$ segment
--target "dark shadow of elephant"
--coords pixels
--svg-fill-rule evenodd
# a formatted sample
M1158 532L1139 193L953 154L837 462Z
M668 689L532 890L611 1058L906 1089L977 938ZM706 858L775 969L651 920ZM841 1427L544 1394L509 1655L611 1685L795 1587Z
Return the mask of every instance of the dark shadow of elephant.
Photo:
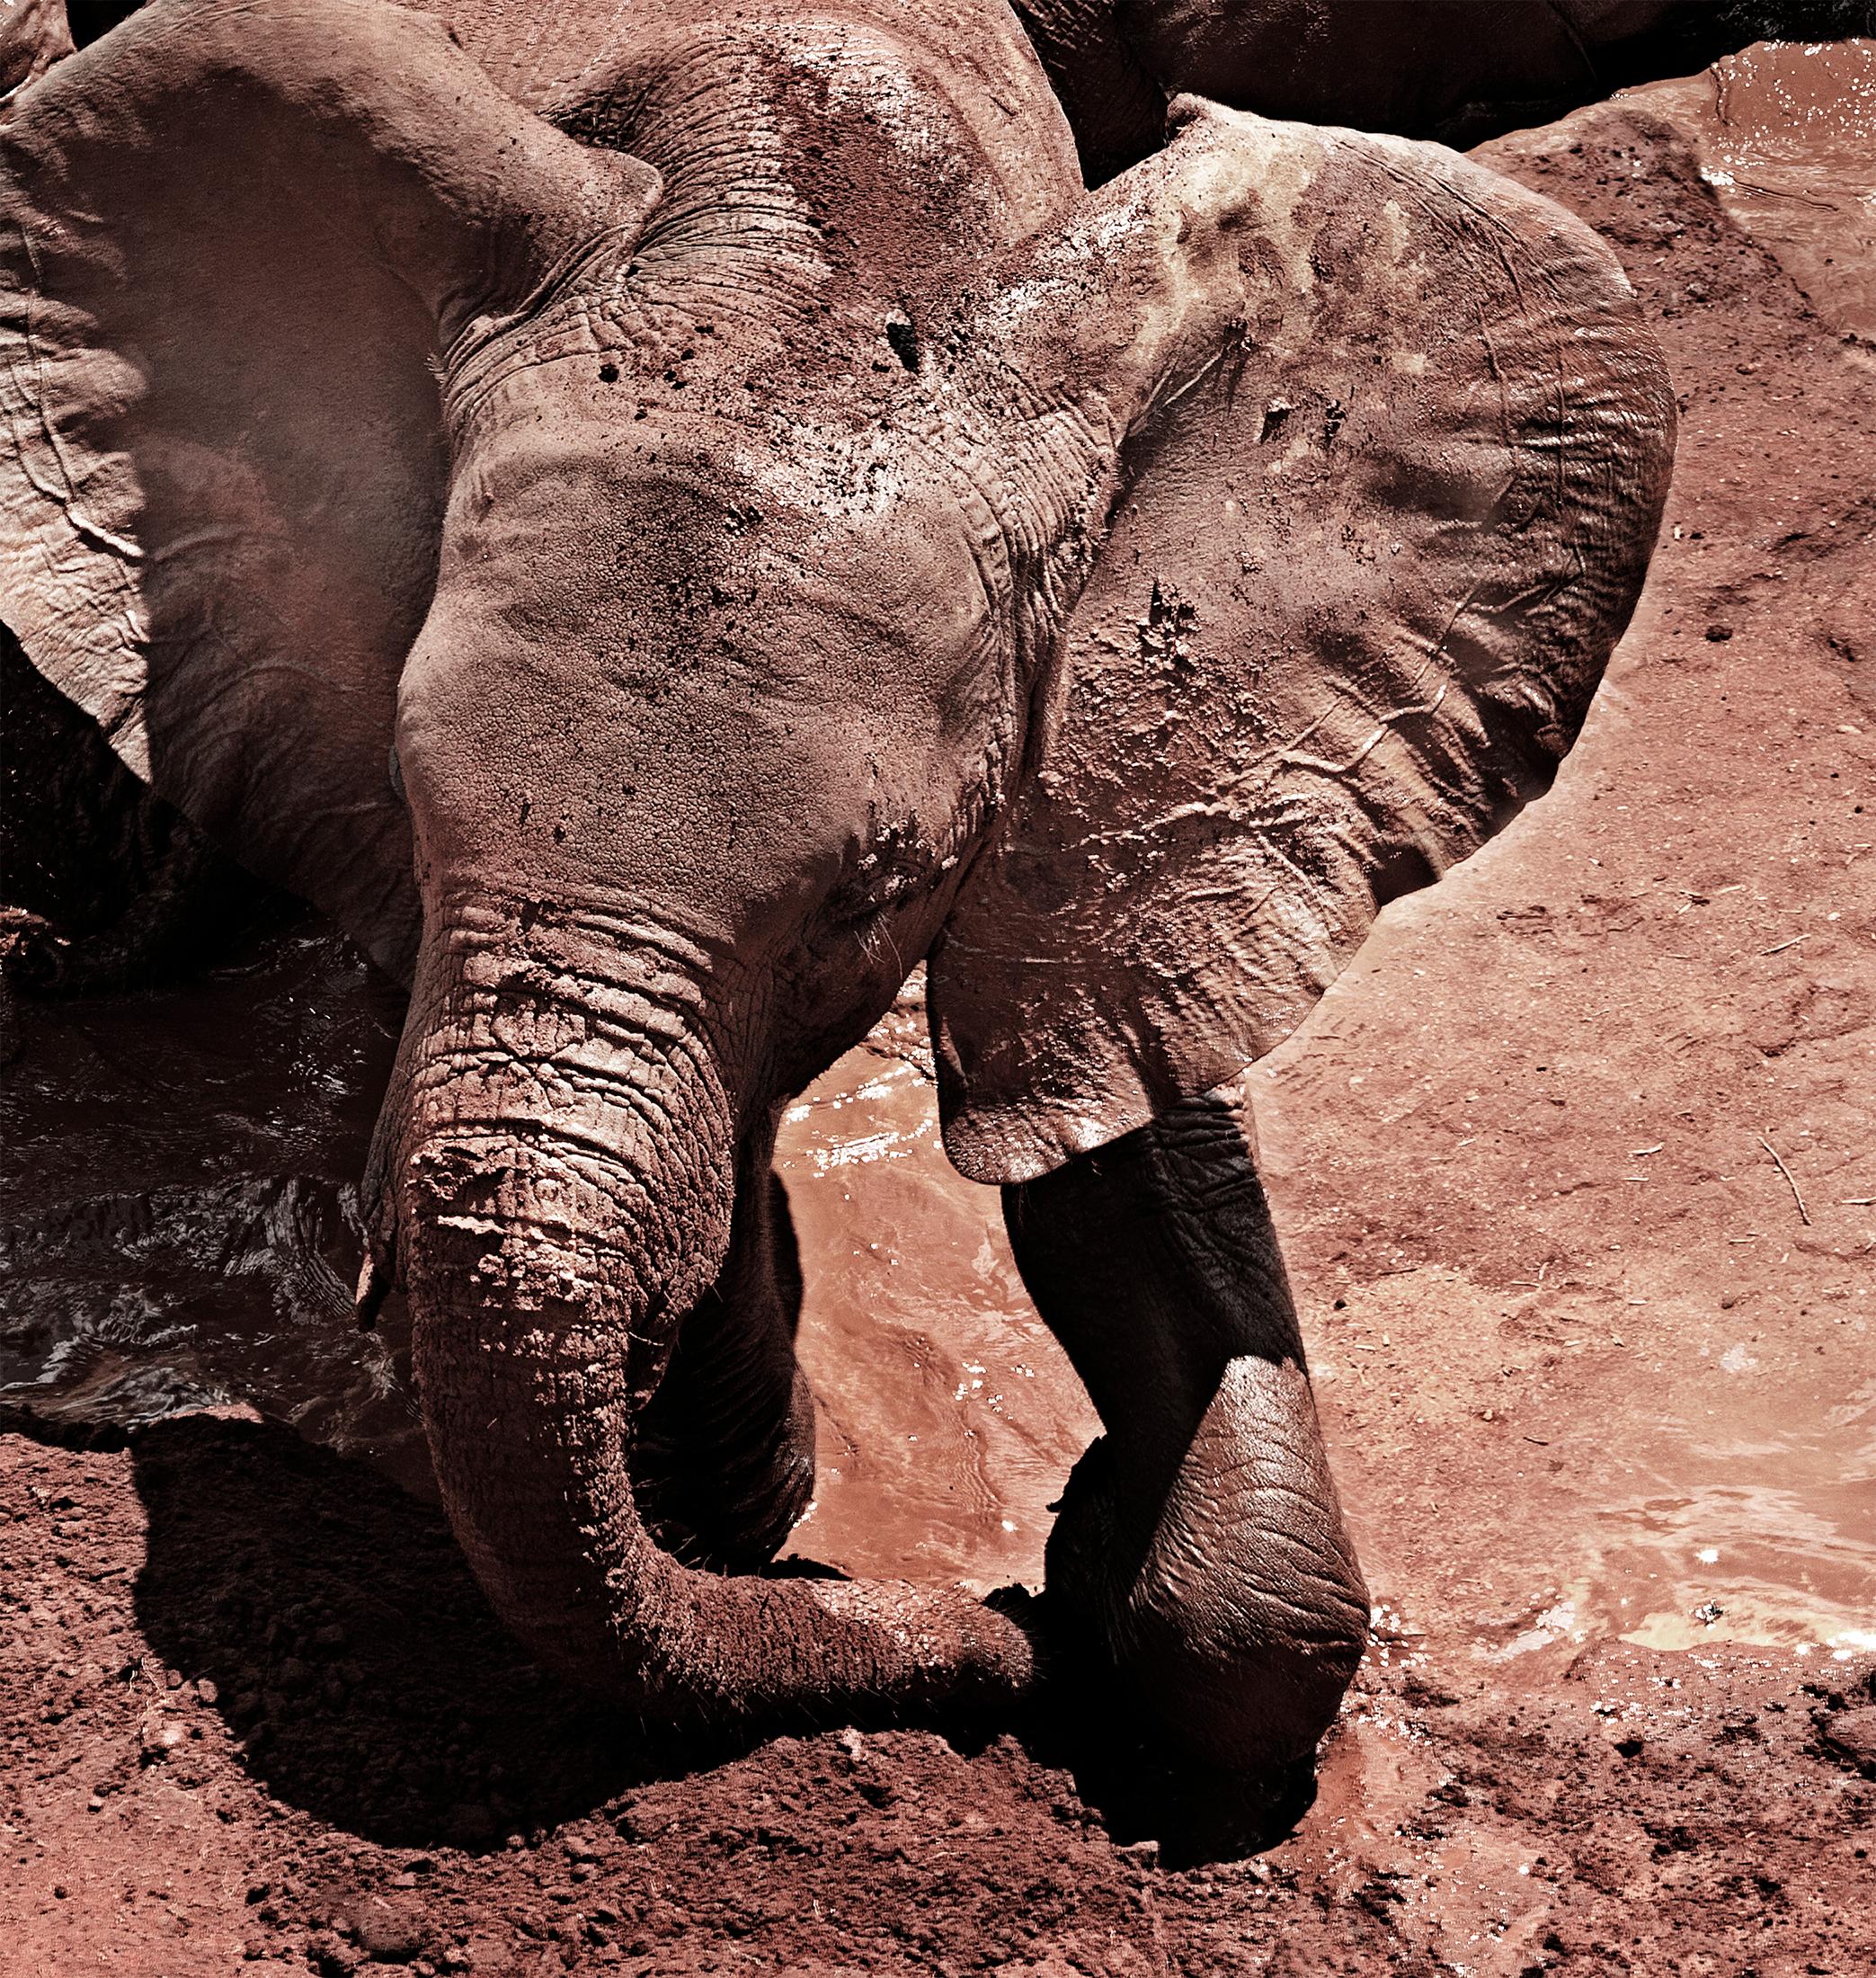
M270 1793L336 1827L388 1846L501 1847L508 1834L554 1826L681 1764L684 1754L661 1745L655 1731L601 1709L538 1671L492 1615L440 1514L366 1467L306 1442L280 1424L191 1413L144 1427L131 1439L137 1484L148 1516L147 1558L134 1591L138 1623L164 1663L217 1686L215 1706L241 1746L243 1763Z
M214 1706L240 1746L240 1762L271 1795L339 1829L386 1846L487 1849L605 1808L639 1785L707 1769L749 1753L778 1727L751 1725L745 1735L687 1740L598 1705L538 1669L491 1612L440 1513L362 1465L307 1442L279 1423L199 1413L168 1418L135 1431L129 1445L148 1525L147 1556L133 1596L139 1627L166 1665L215 1684ZM1259 1781L1204 1778L1169 1765L1142 1724L1136 1737L1099 1699L1060 1694L1018 1728L1036 1758L1067 1769L1118 1843L1152 1837L1169 1863L1239 1856L1272 1845L1293 1827L1314 1796L1312 1767Z

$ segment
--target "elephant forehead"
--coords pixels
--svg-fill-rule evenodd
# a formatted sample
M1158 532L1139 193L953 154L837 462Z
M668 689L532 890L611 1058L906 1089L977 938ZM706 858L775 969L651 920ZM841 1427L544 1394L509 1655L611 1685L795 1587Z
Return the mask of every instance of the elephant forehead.
M949 478L876 435L849 443L836 432L765 432L715 419L656 415L626 422L526 417L485 431L459 464L449 503L439 586L486 620L544 635L576 625L631 638L647 660L706 635L732 640L776 675L835 667L856 677L923 675L940 691L993 645L992 606L972 522Z
M597 236L520 319L485 320L451 354L448 395L454 416L466 416L515 369L609 355L621 401L634 379L653 396L661 385L737 416L762 407L792 416L835 394L863 425L862 406L916 362L917 325L954 290L962 274L1058 216L1080 188L1060 113L1011 20L1000 6L965 8L965 23L979 30L1002 16L991 60L971 32L945 37L920 8L894 4L870 10L846 2L834 13L783 4L638 23L621 53L595 54L574 100L556 107L555 121L591 147L630 153L658 171L662 192L644 235L613 248ZM1024 87L1001 75L1013 63Z
M720 159L733 155L735 183L786 184L819 222L826 248L838 259L844 246L901 269L947 237L1016 237L1047 221L1080 189L1075 154L1058 105L1014 18L1003 5L932 6L929 0L840 0L833 5L777 0L730 12L705 0L669 12L666 28L642 36L610 79L586 94L615 113L629 100L630 142L688 187L720 183Z
M996 0L741 0L733 9L716 0L565 0L552 7L517 6L512 0L414 0L445 17L467 50L509 94L558 123L633 121L628 147L691 153L707 136L707 97L741 120L743 153L778 134L760 99L881 125L881 139L896 147L913 170L932 155L933 116L947 116L983 161L1018 233L1045 223L1080 182L1072 139L1054 95L1013 11ZM747 77L751 50L769 50L769 88L753 94L723 67L736 63ZM716 86L703 94L684 84L714 60ZM938 149L956 152L959 138L941 132ZM789 71L802 83L822 88L791 89Z

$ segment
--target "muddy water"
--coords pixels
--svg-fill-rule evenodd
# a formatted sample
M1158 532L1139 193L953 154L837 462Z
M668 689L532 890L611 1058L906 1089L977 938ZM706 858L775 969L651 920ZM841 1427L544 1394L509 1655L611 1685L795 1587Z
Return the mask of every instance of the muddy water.
M1700 132L1703 175L1747 230L1773 251L1818 308L1854 343L1876 352L1876 41L1863 40L1831 45L1763 43L1721 60L1698 77L1620 94L1640 104L1669 105Z
M130 1423L200 1405L252 1404L342 1450L378 1457L405 1481L421 1483L427 1468L411 1403L387 1339L359 1334L349 1308L359 1258L355 1189L401 1017L397 1001L350 948L317 928L284 928L256 939L238 959L183 988L21 1008L16 1056L0 1070L0 1394L55 1412Z
M960 1179L939 1147L922 1010L914 995L887 1017L869 1042L823 1075L788 1115L777 1153L802 1242L806 1285L801 1352L819 1400L819 1469L814 1509L796 1535L796 1549L862 1572L961 1577L985 1589L1017 1579L1039 1585L1050 1504L1098 1425L1071 1369L1027 1300L1003 1233L997 1191Z
M1513 1635L1487 1652L1496 1661L1612 1636L1655 1649L1697 1649L1725 1642L1791 1649L1827 1648L1841 1657L1876 1650L1876 1546L1870 1510L1876 1499L1876 1382L1845 1396L1781 1395L1769 1412L1763 1394L1726 1392L1737 1385L1715 1369L1696 1390L1697 1376L1684 1368L1614 1430L1618 1458L1592 1516L1551 1532L1554 1591Z
M1846 1393L1799 1363L1775 1368L1742 1338L1650 1371L1651 1391L1618 1430L1617 1459L1596 1516L1569 1542L1576 1559L1563 1561L1570 1635L1613 1635L1653 1648L1693 1648L1720 1640L1787 1647L1819 1644L1856 1653L1876 1649L1876 1377Z

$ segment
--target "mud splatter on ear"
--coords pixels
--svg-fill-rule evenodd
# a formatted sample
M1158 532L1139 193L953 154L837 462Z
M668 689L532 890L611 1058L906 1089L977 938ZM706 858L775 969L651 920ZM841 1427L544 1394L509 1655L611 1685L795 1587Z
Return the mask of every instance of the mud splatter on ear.
M585 148L502 97L432 20L377 0L158 0L18 94L0 126L0 613L43 675L99 722L121 760L253 870L320 904L396 973L406 969L419 925L405 815L385 773L397 675L431 599L448 461L434 366L464 321L517 301L583 240L636 236L659 189L655 173L628 156Z
M985 1181L1026 1181L1143 1123L1172 1099L1212 1089L1283 1038L1353 953L1382 904L1464 858L1551 780L1634 604L1655 538L1672 459L1673 402L1663 364L1613 257L1562 209L1438 147L1207 111L1186 100L1177 115L1199 128L1134 172L1160 174L1196 243L1220 200L1234 201L1235 261L1211 254L1197 280L1239 290L1211 313L1231 325L1138 403L1108 532L1068 628L1060 688L1032 776L968 878L931 961L929 994L947 1149L962 1172ZM1127 308L1166 308L1170 291L1116 298Z

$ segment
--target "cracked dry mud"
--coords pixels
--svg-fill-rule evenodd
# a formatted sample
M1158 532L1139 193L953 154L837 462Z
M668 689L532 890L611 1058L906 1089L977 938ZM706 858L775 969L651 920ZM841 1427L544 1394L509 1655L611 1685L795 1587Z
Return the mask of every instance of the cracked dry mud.
M1194 1974L1354 1972L1863 1974L1876 1959L1876 1374L1869 1337L1876 1275L1876 545L1867 186L1841 186L1841 231L1745 180L1831 203L1829 131L1750 173L1703 81L1637 93L1485 153L1605 230L1645 298L1677 378L1684 432L1666 533L1640 612L1556 791L1438 890L1400 904L1302 1034L1256 1074L1266 1168L1304 1313L1330 1440L1382 1619L1306 1809L1166 1805L1150 1766L1125 1766L1134 1726L1041 1724L967 1751L921 1733L784 1740L741 1751L677 1754L547 1684L493 1624L436 1512L380 1473L422 1481L393 1364L308 1329L346 1245L343 1191L383 1039L356 967L316 935L276 934L251 967L185 997L210 1188L187 1206L220 1244L224 1282L165 1250L162 1068L125 1100L99 1042L129 1005L29 1011L8 1112L6 1353L41 1374L57 1357L49 1287L96 1320L84 1357L0 1434L0 1971L184 1978L279 1962L290 1970ZM807 1323L823 1408L822 1495L798 1544L858 1571L900 1560L991 1582L1036 1569L1045 1510L1087 1426L994 1238L994 1199L939 1173L911 1072L878 1053L831 1074L791 1129L789 1181L823 1288ZM283 1076L321 1129L265 1135L234 1051L258 985L295 1041ZM250 1295L238 1380L199 1305ZM239 1394L266 1409L164 1413L172 1403Z

